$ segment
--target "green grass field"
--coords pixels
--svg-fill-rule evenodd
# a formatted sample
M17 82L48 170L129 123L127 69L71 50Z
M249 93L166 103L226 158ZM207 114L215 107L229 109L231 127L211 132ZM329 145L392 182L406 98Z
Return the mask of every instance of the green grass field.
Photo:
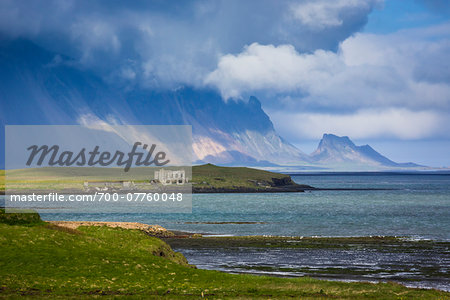
M83 181L108 181L131 180L137 182L149 181L153 177L154 171L159 168L150 167L146 168L133 168L127 173L118 168L91 168L81 167L59 168L46 167L42 168L7 170L7 188L10 190L48 190L57 191L67 189L83 189ZM286 180L289 184L293 184L288 175L261 170L243 167L221 167L210 164L192 167L192 182L194 187L199 188L226 188L230 189L239 188L254 188L263 190L265 187L275 185L274 180ZM1 169L0 178L0 191L5 191L5 171Z
M198 166L193 166L192 171L193 177L192 181L194 187L211 187L222 188L245 187L257 187L259 182L261 188L273 184L274 178L280 180L289 177L288 175L250 168L244 167L221 167L209 164Z
M188 265L183 256L172 251L168 245L159 239L148 236L141 231L100 227L81 227L77 230L66 229L50 225L37 219L35 214L9 216L0 210L0 298L16 298L20 296L26 296L34 298L51 297L65 299L104 295L140 298L159 297L178 299L205 298L260 299L276 298L329 299L450 299L449 293L432 290L410 289L394 283L377 284L361 283L347 283L317 280L309 278L288 279L260 276L227 274L215 271L200 270ZM13 225L18 218L20 225Z

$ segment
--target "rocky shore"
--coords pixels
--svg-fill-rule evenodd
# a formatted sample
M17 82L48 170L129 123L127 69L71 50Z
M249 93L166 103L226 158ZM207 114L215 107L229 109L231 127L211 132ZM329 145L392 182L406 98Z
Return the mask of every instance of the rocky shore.
M150 225L141 223L133 222L110 222L88 221L46 221L49 223L54 225L71 229L76 229L81 226L104 226L113 228L134 229L142 231L151 236L168 238L169 237L173 237L174 233L158 225Z

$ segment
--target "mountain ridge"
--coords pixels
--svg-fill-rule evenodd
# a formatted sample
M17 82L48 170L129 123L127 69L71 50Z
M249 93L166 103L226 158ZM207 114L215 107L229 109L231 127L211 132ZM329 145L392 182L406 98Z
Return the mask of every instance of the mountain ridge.
M53 125L68 125L79 124L88 125L92 122L103 122L116 124L175 125L192 125L194 161L198 164L209 163L232 166L244 165L261 167L300 166L326 168L331 165L340 164L355 165L359 168L362 163L374 168L384 167L402 168L421 167L413 163L399 164L381 155L368 145L357 146L347 137L340 139L336 136L325 134L317 150L309 156L285 140L277 133L269 116L265 113L259 100L252 95L247 101L237 100L224 101L218 91L206 88L185 87L169 90L150 90L137 87L131 90L121 89L103 80L93 72L79 67L71 58L49 51L27 40L0 40L0 98L2 107L0 114L2 128L5 124L36 125L44 124ZM0 167L4 165L4 147L0 147ZM0 130L0 139L4 142L4 130Z

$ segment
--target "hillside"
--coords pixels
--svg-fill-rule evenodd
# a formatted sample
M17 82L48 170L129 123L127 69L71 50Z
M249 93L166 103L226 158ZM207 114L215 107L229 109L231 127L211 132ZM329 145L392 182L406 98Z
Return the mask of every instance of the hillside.
M192 182L193 193L224 192L300 192L306 189L310 189L313 187L306 185L300 185L294 182L289 175L277 173L256 169L244 167L221 167L210 164L204 164L206 165L194 166L192 170L193 177Z

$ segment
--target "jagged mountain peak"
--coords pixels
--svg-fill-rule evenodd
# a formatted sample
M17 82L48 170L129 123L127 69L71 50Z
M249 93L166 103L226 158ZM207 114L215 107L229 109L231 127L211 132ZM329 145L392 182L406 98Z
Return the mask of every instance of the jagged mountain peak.
M333 134L329 134L325 133L320 141L318 149L330 148L330 147L334 148L339 147L344 147L346 146L351 147L355 147L355 144L351 141L349 137L345 136L340 137Z
M262 106L260 101L254 96L250 96L249 101L250 102L248 102L250 106L255 108L256 109L262 109Z
M313 161L320 164L334 164L357 165L361 166L363 165L377 167L417 167L420 166L412 163L397 163L380 154L369 145L357 146L346 136L341 137L333 134L324 134L320 142L318 148L310 155Z

